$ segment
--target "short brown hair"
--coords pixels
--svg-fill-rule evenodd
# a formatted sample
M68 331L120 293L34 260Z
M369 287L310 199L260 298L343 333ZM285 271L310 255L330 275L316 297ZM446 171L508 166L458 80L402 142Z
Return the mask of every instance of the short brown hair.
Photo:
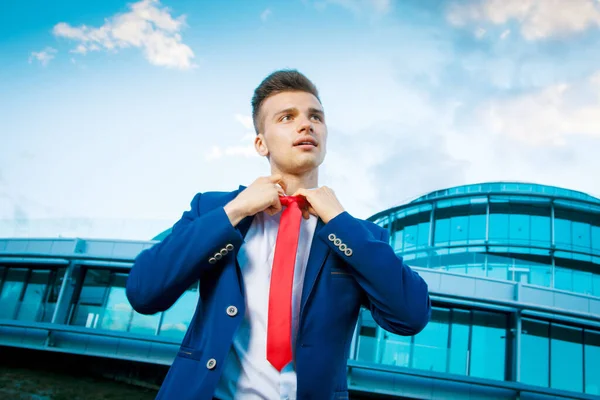
M296 70L292 69L279 70L272 73L265 78L255 90L251 101L252 109L252 117L256 133L259 134L259 119L261 106L268 97L282 92L291 91L300 91L309 93L313 95L321 102L316 86L304 75Z

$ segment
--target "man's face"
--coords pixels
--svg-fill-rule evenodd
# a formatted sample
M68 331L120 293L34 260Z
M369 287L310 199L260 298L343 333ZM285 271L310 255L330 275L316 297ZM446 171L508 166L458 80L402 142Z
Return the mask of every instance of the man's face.
M326 153L327 128L322 106L315 96L305 92L296 91L292 92L282 92L269 97L263 102L260 114L262 128L256 138L255 146L260 155L267 156L273 169L281 173L302 174L316 169L324 160Z

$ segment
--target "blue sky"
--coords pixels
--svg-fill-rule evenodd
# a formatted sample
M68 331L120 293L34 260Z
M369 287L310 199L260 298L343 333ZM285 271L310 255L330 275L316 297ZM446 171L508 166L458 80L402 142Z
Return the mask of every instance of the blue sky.
M258 157L251 148L253 135L249 117L251 92L266 75L279 68L298 68L319 86L330 129L329 148L320 183L332 187L350 213L362 218L426 192L444 187L493 180L525 181L561 186L600 195L600 79L600 2L596 0L532 0L396 1L392 0L190 1L12 1L0 4L0 219L1 231L16 235L59 234L63 235L144 238L177 220L197 191L231 190L269 172L267 161ZM58 220L79 221L60 225Z

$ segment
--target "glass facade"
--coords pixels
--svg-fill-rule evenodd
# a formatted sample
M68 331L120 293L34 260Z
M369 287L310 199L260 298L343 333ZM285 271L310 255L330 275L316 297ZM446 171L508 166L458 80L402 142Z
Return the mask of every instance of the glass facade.
M125 288L128 273L96 268L88 268L83 271L84 277L79 293L72 305L73 311L69 324L98 329L103 329L149 335L156 335L182 340L195 310L198 298L197 284L188 289L171 308L164 312L148 315L140 314L133 310L126 297Z
M0 266L0 319L11 319L36 322L51 322L65 271L65 267L54 267L46 269L32 266L22 266L16 267Z
M507 184L485 184L444 190L418 199L395 210L378 214L373 220L390 230L391 245L410 265L478 276L515 281L596 296L600 295L600 200L584 194L535 185Z
M418 369L492 379L506 380L507 328L507 315L488 311L441 307L434 307L431 320L424 330L417 335L410 337L396 335L377 328L367 311L363 312L362 330L359 338L357 356L357 360Z
M403 206L377 214L371 220L390 231L391 246L411 266L435 269L449 272L518 282L600 297L600 200L586 194L563 189L530 184L490 183L440 190L421 197ZM418 369L498 380L511 380L537 386L596 395L600 395L600 328L569 325L562 322L529 318L487 310L480 310L437 305L433 311L431 323L415 337L402 337L390 334L377 327L366 310L363 314L356 358L361 360ZM521 335L516 334L520 323Z

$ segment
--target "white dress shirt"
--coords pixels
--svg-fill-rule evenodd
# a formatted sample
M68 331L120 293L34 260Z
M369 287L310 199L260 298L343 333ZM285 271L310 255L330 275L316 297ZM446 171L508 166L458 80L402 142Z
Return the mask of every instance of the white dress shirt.
M223 373L214 396L224 400L236 399L249 400L296 400L296 372L292 361L279 372L266 360L266 347L270 278L281 212L273 216L262 212L255 215L252 223L238 252L238 262L242 272L245 289L246 312L243 321L235 334L232 348L225 362ZM317 220L312 214L308 220L302 218L294 275L292 298L292 350L295 346L304 275Z

